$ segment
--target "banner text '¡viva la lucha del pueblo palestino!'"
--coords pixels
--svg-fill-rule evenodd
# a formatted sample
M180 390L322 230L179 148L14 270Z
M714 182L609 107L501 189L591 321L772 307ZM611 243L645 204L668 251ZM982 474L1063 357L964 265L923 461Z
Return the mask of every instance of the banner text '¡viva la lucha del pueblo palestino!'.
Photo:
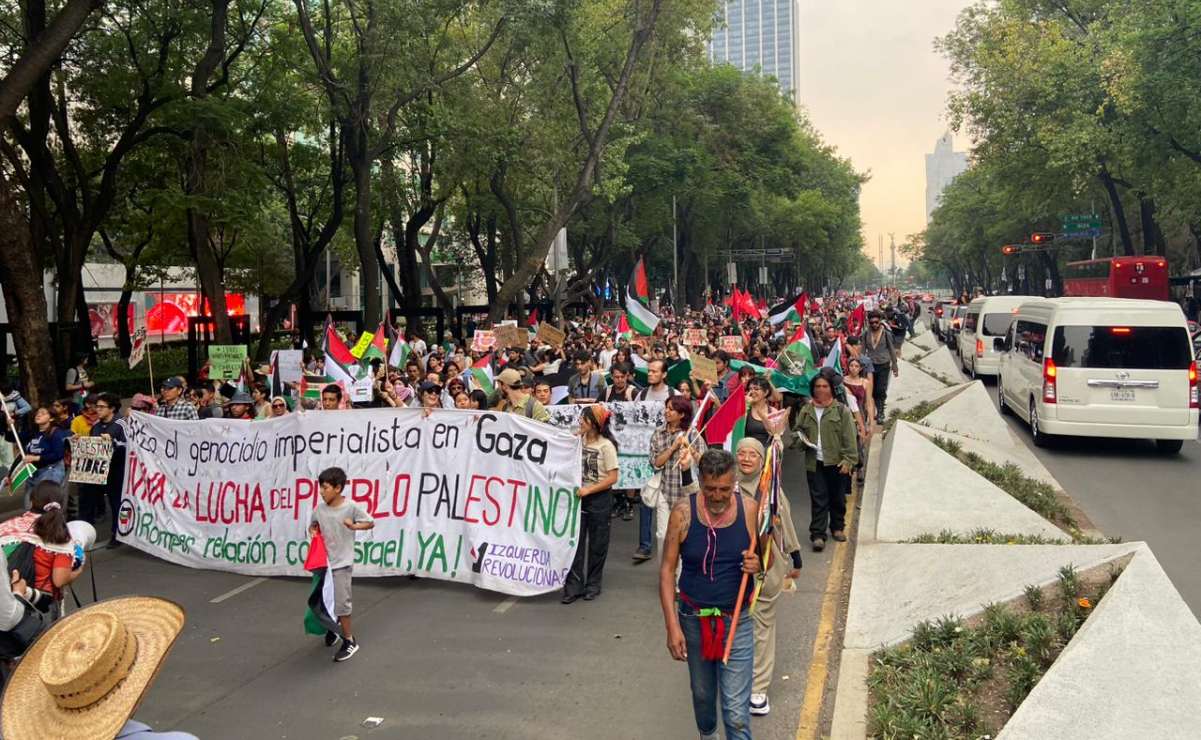
M221 420L175 421L134 412L127 421L129 447L117 528L120 540L176 564L256 575L302 575L309 544L307 530L312 510L321 501L317 477L324 468L340 466L350 478L343 494L363 506L376 522L373 530L356 533L355 576L417 575L462 582L513 595L535 595L560 588L572 561L579 533L580 439L568 432L514 415L439 409L427 417L418 409L367 409L332 412L302 412L262 421Z

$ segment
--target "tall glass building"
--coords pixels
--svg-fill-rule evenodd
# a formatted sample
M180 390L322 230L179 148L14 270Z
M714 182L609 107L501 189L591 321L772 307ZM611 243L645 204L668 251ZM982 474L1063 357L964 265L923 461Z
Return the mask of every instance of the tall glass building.
M798 18L797 0L723 0L719 5L719 13L709 45L710 61L715 64L728 63L741 70L749 72L757 71L777 79L782 92L795 96L798 75L797 32Z

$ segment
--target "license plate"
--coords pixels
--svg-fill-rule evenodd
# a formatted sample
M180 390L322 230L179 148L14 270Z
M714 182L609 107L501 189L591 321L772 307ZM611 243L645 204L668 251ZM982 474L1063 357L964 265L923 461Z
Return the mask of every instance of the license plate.
M1132 389L1114 389L1110 391L1111 401L1120 402L1133 402L1136 400L1135 395L1135 391Z

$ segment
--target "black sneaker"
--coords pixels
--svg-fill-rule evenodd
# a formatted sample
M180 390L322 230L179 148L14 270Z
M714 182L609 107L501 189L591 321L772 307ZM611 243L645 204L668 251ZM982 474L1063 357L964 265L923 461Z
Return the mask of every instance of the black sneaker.
M355 641L343 639L341 647L334 657L334 662L342 662L347 660L353 656L359 649L359 645Z
M335 632L327 630L327 631L324 637L324 642L327 647L332 647L339 638L339 637Z

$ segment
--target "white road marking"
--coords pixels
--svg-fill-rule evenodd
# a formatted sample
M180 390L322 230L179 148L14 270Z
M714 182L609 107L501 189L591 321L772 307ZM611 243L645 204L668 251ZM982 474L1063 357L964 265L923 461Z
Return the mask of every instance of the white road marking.
M499 604L493 609L494 613L501 614L506 613L511 607L517 603L518 599L517 597L510 597Z
M263 577L259 577L251 580L238 586L233 589L210 600L210 603L215 604L221 603L269 579Z

